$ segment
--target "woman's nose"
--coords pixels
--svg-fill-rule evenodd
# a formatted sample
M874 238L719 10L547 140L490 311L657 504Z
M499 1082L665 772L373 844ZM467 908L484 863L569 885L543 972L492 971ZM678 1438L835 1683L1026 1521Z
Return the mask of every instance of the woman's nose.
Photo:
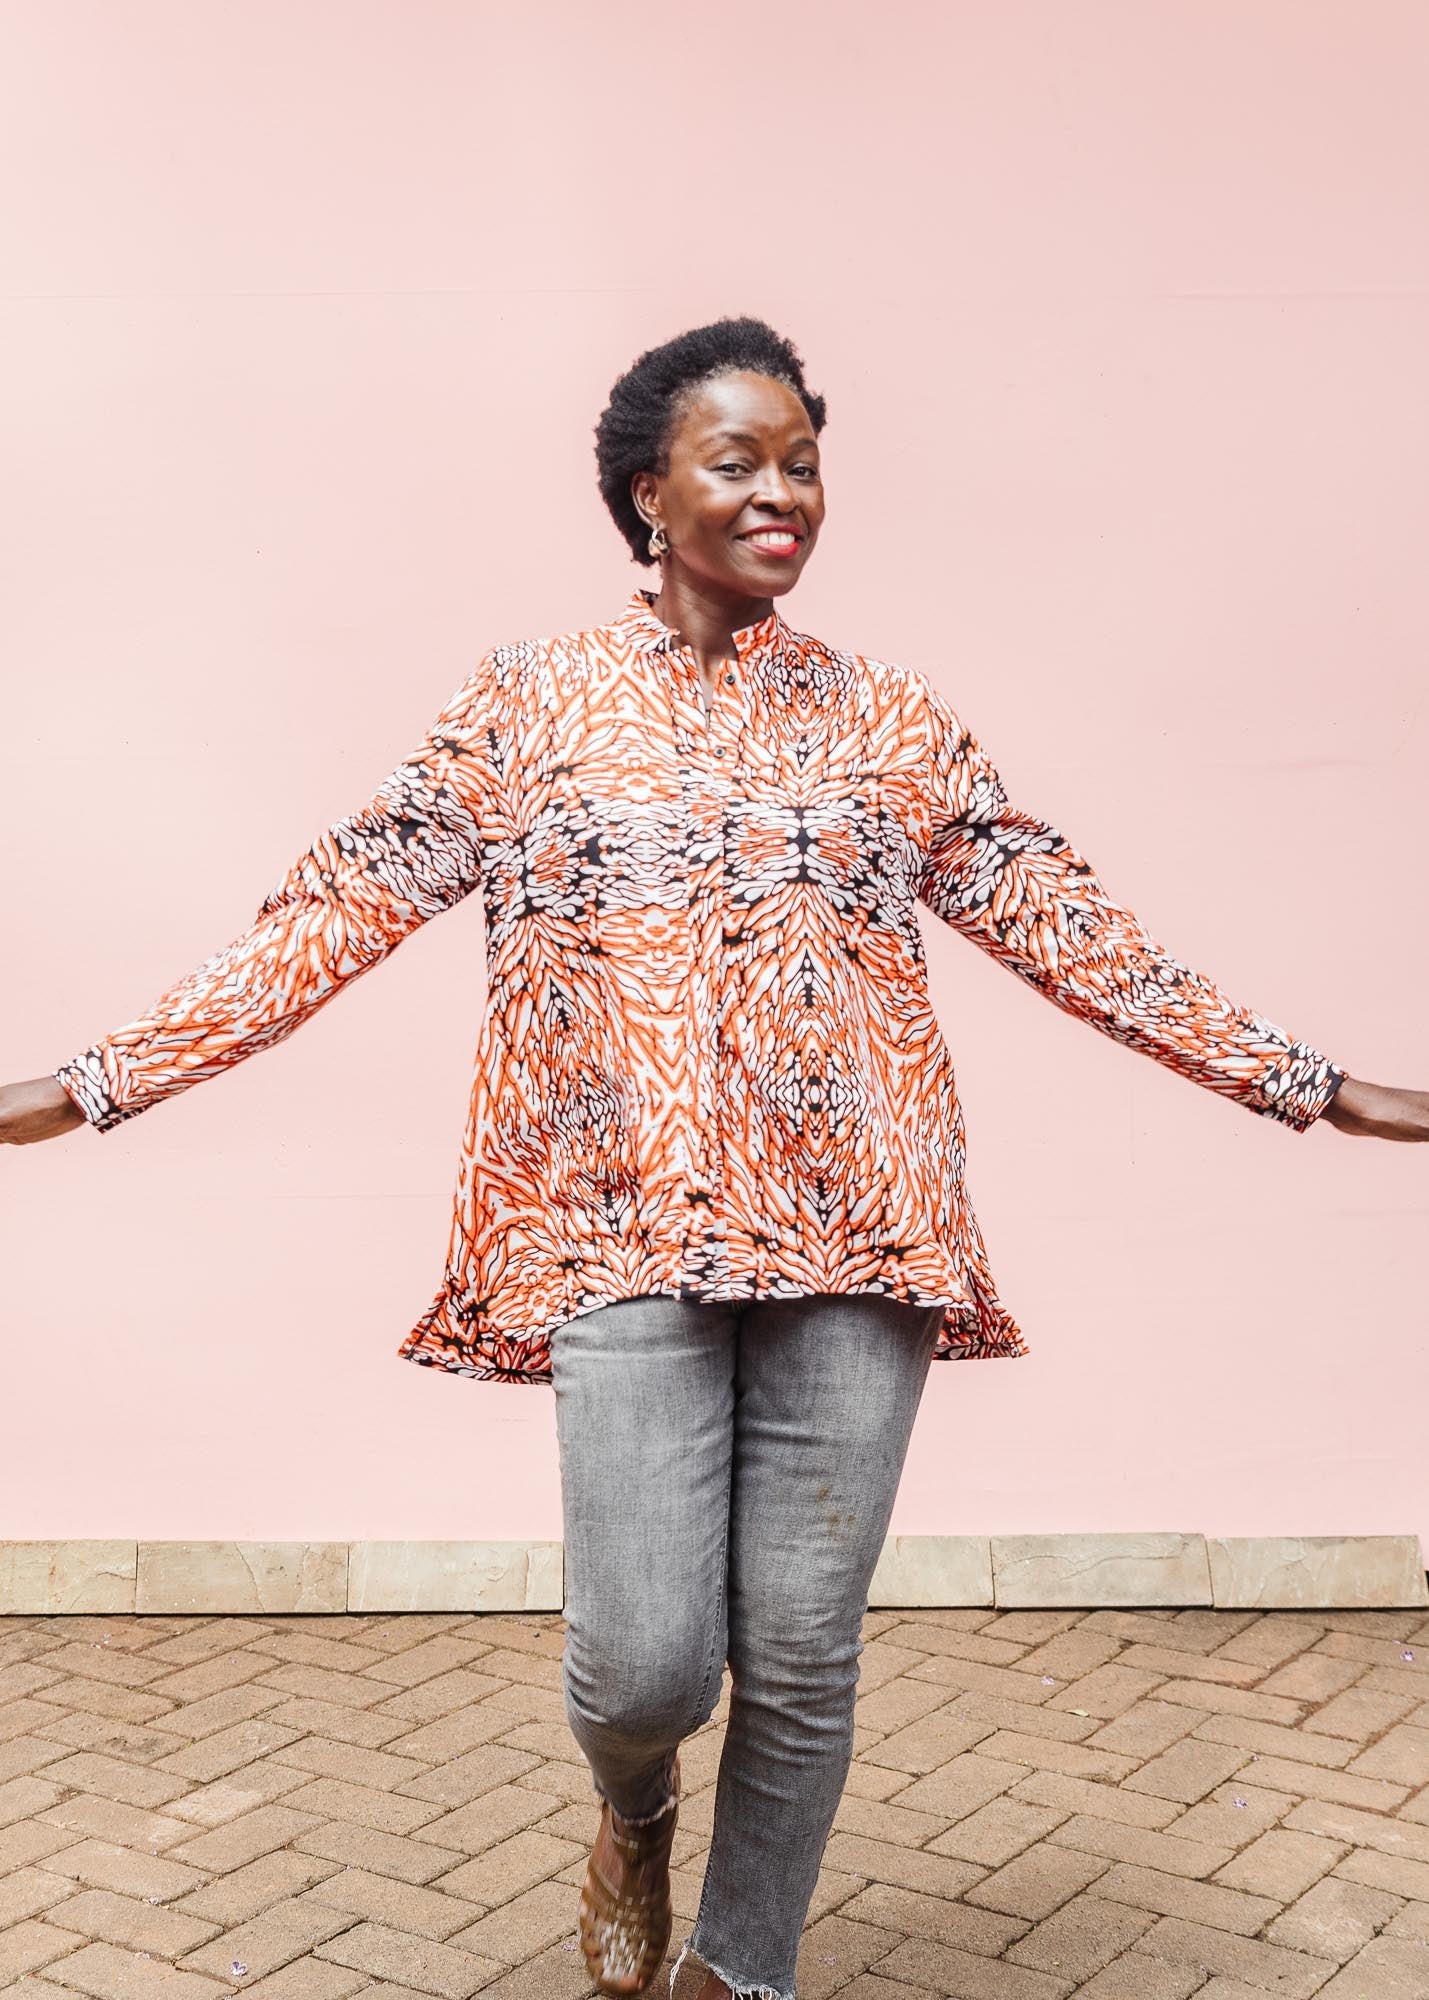
M790 511L795 502L792 488L782 472L771 469L765 473L760 482L757 503L773 506L783 512Z

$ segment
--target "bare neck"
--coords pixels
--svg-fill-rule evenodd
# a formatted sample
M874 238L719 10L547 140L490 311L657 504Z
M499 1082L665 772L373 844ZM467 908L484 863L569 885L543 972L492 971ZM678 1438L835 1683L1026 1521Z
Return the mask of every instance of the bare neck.
M703 676L708 677L720 661L736 657L732 634L768 616L774 601L769 598L731 598L727 593L712 591L687 576L675 574L667 568L654 607L657 616L677 634L682 644L692 651Z

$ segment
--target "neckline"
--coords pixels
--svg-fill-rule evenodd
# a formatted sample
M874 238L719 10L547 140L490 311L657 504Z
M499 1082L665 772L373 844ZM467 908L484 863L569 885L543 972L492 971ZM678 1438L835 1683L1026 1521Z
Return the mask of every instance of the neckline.
M632 593L616 622L625 628L643 651L667 652L678 650L680 642L676 631L661 619L654 608L656 594L639 585ZM736 630L731 635L739 661L758 655L781 656L787 649L790 631L775 605L764 617Z

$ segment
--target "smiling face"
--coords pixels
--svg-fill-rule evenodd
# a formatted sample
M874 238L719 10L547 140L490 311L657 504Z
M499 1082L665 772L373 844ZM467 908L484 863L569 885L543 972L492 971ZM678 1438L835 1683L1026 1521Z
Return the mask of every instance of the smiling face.
M645 519L663 525L669 542L665 574L740 605L781 595L793 587L810 555L825 513L817 440L802 401L787 385L759 373L739 372L714 377L689 391L678 404L668 446L668 469L662 474L642 472L632 480L631 492Z

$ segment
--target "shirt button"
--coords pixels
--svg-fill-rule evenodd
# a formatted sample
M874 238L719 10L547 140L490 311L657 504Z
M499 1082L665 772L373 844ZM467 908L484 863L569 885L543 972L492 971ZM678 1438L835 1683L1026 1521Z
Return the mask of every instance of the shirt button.
M735 680L735 676L733 672L727 672L725 676L726 684L733 685Z
M717 757L722 757L726 754L723 746L715 745L713 754Z

